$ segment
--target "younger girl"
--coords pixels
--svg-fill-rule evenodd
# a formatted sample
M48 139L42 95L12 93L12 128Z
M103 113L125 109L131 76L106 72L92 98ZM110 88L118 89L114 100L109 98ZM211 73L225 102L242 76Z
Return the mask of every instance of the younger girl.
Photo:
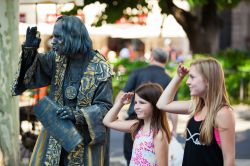
M164 91L157 104L158 108L164 111L181 114L189 114L193 112L192 116L187 125L186 140L185 150L184 151L183 166L201 166L199 165L208 166L233 166L235 161L235 124L232 110L229 103L225 86L224 75L223 71L219 63L214 59L210 58L208 59L198 60L192 63L189 70L180 64L177 70L177 75L172 80L168 86ZM188 79L186 83L190 90L190 95L192 96L192 100L188 101L172 101L182 80L187 73L189 73Z
M140 166L144 165L151 166L168 166L168 144L170 141L170 132L167 120L166 113L162 112L156 107L156 103L158 100L163 90L160 85L153 83L147 83L149 84L144 84L137 88L135 92L135 102L134 109L137 115L137 119L131 120L118 120L117 116L119 112L124 105L129 103L131 99L134 95L134 93L129 92L122 95L117 99L115 104L107 114L103 120L103 123L108 127L120 131L127 132L131 132L134 141L132 155L130 163L130 166Z

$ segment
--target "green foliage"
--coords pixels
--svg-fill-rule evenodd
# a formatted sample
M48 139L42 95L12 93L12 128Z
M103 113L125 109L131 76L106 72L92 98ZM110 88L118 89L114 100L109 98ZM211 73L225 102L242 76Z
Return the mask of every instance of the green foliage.
M248 52L239 51L239 50L228 49L223 51L222 51L217 54L216 57L221 63L225 73L225 80L227 89L231 100L235 103L239 102L239 94L241 85L243 86L244 90L244 98L250 101L250 91L249 87L250 83L250 53Z
M216 0L216 3L218 7L218 9L222 10L222 9L226 8L230 8L235 6L241 1L239 0Z
M246 52L237 50L230 49L226 49L221 51L214 55L204 54L196 54L193 56L193 60L201 58L206 58L210 56L211 56L217 59L221 64L223 68L225 75L225 82L231 103L236 104L240 102L241 102L250 103L250 52ZM186 85L186 77L182 82L179 89L178 94L178 98L181 99L189 99L190 94L189 91L188 87ZM172 65L168 65L166 68L170 71L170 75L172 75L173 76L176 71L176 67ZM243 85L244 96L244 100L240 101L240 95L239 97L241 84ZM185 61L185 66L190 66L191 61Z
M201 6L207 3L207 0L187 0L190 6L193 7L197 6Z
M114 74L113 81L112 79L112 84L114 92L113 94L114 98L115 98L119 91L123 89L124 88L130 74L135 70L139 68L148 66L148 63L147 63L143 61L134 61L132 62L126 59L122 59L114 63L112 63ZM189 94L189 90L185 83L187 81L183 81L179 89L178 96L179 99L188 99L190 98ZM177 69L178 64L174 63L168 63L165 68L168 74L172 77L173 77L176 72L176 67ZM185 63L188 67L191 61L187 61ZM124 72L121 71L125 70L124 71Z
M100 25L105 22L109 23L113 23L119 19L124 16L126 17L130 17L128 13L128 16L125 11L128 8L136 10L140 13L145 13L145 8L149 11L150 11L152 6L150 5L150 1L148 0L120 0L100 0L96 1L90 0L84 0L84 5L87 5L92 3L99 2L102 4L106 4L107 5L104 12L98 17L98 21L94 24L99 26ZM240 0L214 0L218 7L218 9L223 9L227 7L232 7L236 5L236 4L240 2ZM191 7L201 7L206 4L211 3L211 0L187 0ZM162 9L162 12L169 14L171 14L169 8L170 10L170 8L169 4L173 4L173 1L169 1L161 0L159 1L159 5Z
M243 85L244 91L244 102L250 102L250 88L249 90L250 84L250 53L242 51L230 49L225 49L227 50L223 50L212 56L218 60L221 64L224 71L225 77L225 82L226 86L230 99L232 103L239 103L240 99L239 97L241 84ZM207 54L196 54L195 56L194 54L194 59L202 58L210 56Z
M107 0L97 0L102 4L106 4L106 7L104 12L99 16L98 17L97 22L94 23L94 25L99 26L103 24L104 23L114 23L122 17L126 16L125 17L127 18L131 16L129 14L124 11L129 8L135 10L139 13L145 12L144 7L145 7L150 10L150 6L148 6L148 3L144 0L136 0L138 1L132 0L125 0L127 1L121 0L111 0L113 1ZM86 5L96 2L97 1L89 0L85 0L84 3Z
M230 100L233 105L240 102L239 94L241 83L243 83L244 87L244 98L243 102L250 103L250 53L237 50L230 49L226 49L212 56L218 60L221 64L223 68L225 75L225 81ZM146 62L138 61L131 62L131 61L124 59L112 64L115 74L113 79L114 97L116 96L119 91L123 89L131 72L141 67L144 67L148 65ZM189 89L186 84L186 77L182 82L178 91L178 99L181 100L186 99L190 99L190 94ZM172 77L175 75L178 64L170 62L166 67L168 74ZM205 58L209 56L208 54L196 54L193 56L193 60L201 58ZM189 60L184 63L185 66L189 67L192 60Z
M113 66L114 76L112 80L112 84L114 92L113 93L114 99L118 92L124 88L129 76L131 73L133 71L137 69L142 67L146 67L148 64L146 62L142 61L134 61L132 62L127 59L122 59L116 62L111 64Z
M216 6L217 4L218 9L223 9L229 7L233 7L237 4L238 4L240 0L215 0ZM205 5L209 3L209 1L212 1L210 0L187 0L190 6L192 7L196 7Z
M77 13L79 9L83 9L84 6L78 6L74 5L74 6L71 10L67 11L61 12L62 15L77 15Z

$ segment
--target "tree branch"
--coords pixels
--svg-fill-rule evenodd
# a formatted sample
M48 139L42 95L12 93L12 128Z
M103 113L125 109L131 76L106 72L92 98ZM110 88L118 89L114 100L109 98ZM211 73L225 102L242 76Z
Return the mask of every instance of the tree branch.
M193 16L191 13L184 10L178 7L174 4L172 0L160 0L159 5L161 7L162 11L162 13L171 14L172 14L178 23L183 27L184 31L190 31L193 26L191 25L197 24L198 20L197 17Z

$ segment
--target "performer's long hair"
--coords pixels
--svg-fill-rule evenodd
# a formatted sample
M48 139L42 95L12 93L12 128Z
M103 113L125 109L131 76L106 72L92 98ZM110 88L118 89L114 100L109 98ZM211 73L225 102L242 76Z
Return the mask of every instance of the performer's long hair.
M92 41L84 24L78 17L74 16L68 16L64 15L59 17L58 18L56 22L62 24L63 42L63 52L67 55L75 55L79 54L84 55L88 54L92 49Z

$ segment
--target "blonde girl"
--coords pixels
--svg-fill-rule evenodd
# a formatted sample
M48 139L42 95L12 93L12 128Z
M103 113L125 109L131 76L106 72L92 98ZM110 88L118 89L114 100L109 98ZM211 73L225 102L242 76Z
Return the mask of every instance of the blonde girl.
M168 112L180 114L192 114L192 115L187 125L185 150L184 151L183 166L233 166L235 162L235 123L232 109L229 102L226 90L223 70L222 69L218 61L212 58L202 59L195 61L190 65L190 69L185 68L181 63L178 67L177 73L165 90L161 96L157 104L157 107L162 110ZM190 95L192 96L192 100L188 101L172 101L180 84L183 79L188 73L187 84L190 90Z
M170 141L170 132L168 124L166 120L166 113L159 110L156 106L156 104L163 90L161 86L157 84L153 83L148 83L140 86L135 90L135 94L130 92L124 94L119 97L114 105L111 109L107 114L103 120L104 125L108 127L119 131L126 132L130 132L134 141L132 155L130 163L130 166L140 166L144 165L153 166L168 166L168 145ZM137 115L137 119L131 120L118 120L117 116L122 107L130 102L133 96L135 96L135 102L134 109Z

